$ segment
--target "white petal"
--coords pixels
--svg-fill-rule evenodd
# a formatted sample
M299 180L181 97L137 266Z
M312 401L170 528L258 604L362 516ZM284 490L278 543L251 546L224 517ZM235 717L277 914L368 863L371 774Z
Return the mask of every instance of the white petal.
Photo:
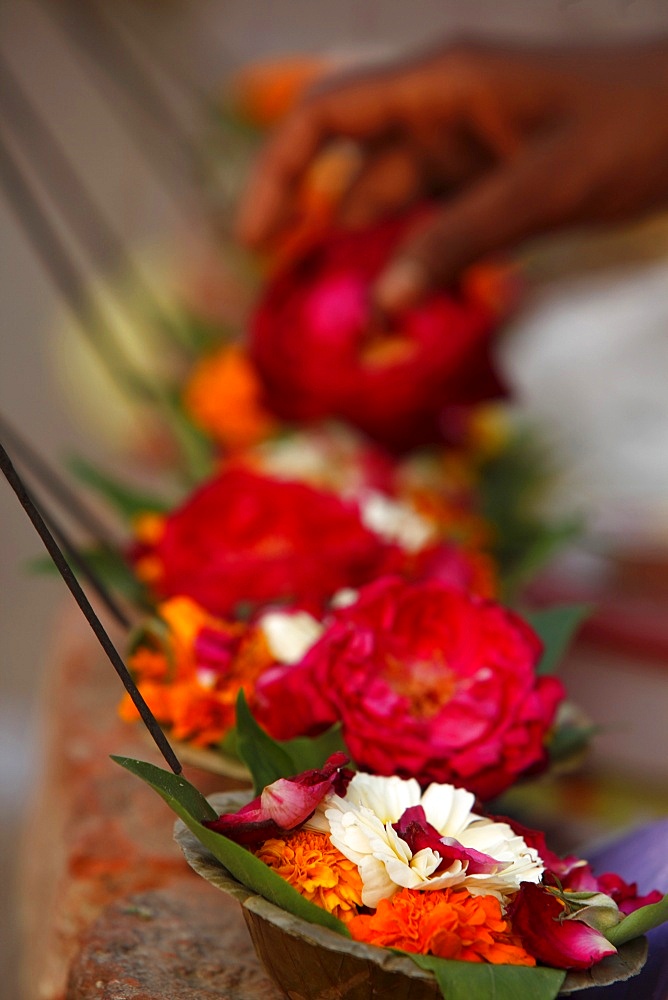
M285 613L276 611L263 614L259 621L259 626L264 635L270 650L277 662L291 665L299 662L310 648L320 637L324 628L316 619L306 612Z
M436 828L442 836L449 836L458 838L458 833L470 823L473 815L471 811L475 798L473 794L463 789L457 788L451 785L439 785L434 783L427 788L421 800L428 822Z
M357 773L350 782L345 797L348 802L370 809L383 823L396 823L407 808L420 803L420 788L418 782L414 779L405 780L395 776L389 777Z
M361 897L364 905L375 908L381 900L389 898L397 891L398 887L390 878L384 865L372 856L368 856L359 864L359 870L363 885Z

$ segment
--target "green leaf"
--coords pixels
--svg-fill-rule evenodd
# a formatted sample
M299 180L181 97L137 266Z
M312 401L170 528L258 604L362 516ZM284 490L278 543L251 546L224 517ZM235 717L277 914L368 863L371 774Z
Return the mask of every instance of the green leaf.
M181 453L182 463L182 470L186 483L190 486L198 484L213 474L215 453L212 441L201 429L194 424L184 409L179 391L174 391L166 394L163 403L163 408L172 433Z
M321 768L327 759L338 750L350 755L341 734L341 725L337 723L317 737L299 737L286 741L279 741L278 745L286 750L294 762L297 768L296 774L309 769Z
M548 749L551 762L556 763L574 758L588 746L593 736L601 730L597 725L579 726L567 724L557 728L549 742Z
M241 689L237 698L236 708L237 750L240 757L251 773L256 794L269 784L280 778L289 777L299 773L299 768L288 751L268 735L255 720L248 706L243 690Z
M77 478L103 497L125 520L130 520L137 515L149 511L166 512L174 505L168 501L151 494L145 493L118 481L114 477L99 469L87 460L75 456L68 461L68 467Z
M401 952L413 960L419 967L432 971L436 978L444 1000L470 1000L483 997L488 1000L555 1000L566 976L565 971L545 968L502 965L445 960L432 956Z
M226 733L217 745L222 754L232 757L238 760L240 760L236 727L232 726Z
M510 604L515 594L556 551L579 535L583 529L583 518L571 517L555 522L548 521L541 511L542 499L548 494L557 472L554 466L553 449L537 435L535 428L518 428L510 437L501 451L487 458L481 466L478 490L481 515L493 526L495 537L491 553L499 566L503 600Z
M91 569L107 587L111 591L121 595L139 608L146 609L150 607L145 587L138 579L124 560L121 554L111 549L97 549L83 550L81 554ZM33 572L52 574L57 573L55 565L49 556L41 556L29 562L29 569ZM74 573L79 577L79 572L74 561L67 559Z
M143 780L156 790L173 810L179 812L177 806L188 814L190 818L199 822L217 818L217 813L198 789L180 775L175 775L152 764L126 757L112 755L111 759Z
M645 934L650 930L668 921L668 893L659 902L646 905L636 910L622 919L619 924L607 931L606 936L611 943L617 947L628 941Z
M332 753L338 751L348 752L341 734L341 728L338 723L317 737L300 737L285 741L277 741L270 737L254 718L247 703L244 692L240 690L237 701L234 752L245 763L252 775L256 793L267 785L280 778L291 777L304 771L321 767Z
M350 935L343 924L324 909L308 901L280 876L249 851L220 834L202 825L202 820L217 818L217 814L198 790L183 778L148 763L128 758L113 756L114 761L143 780L159 794L173 811L178 815L194 835L235 878L247 887L281 908L311 923L319 924L345 936Z
M590 606L581 604L562 605L523 614L526 620L530 623L543 642L544 646L544 652L537 672L542 675L554 673L560 660L581 623L590 614Z
M515 596L558 552L571 542L575 541L582 532L582 523L578 520L569 520L553 525L543 523L537 520L525 521L514 538L511 530L500 542L496 554L501 566L501 581L502 597L506 603L512 603Z

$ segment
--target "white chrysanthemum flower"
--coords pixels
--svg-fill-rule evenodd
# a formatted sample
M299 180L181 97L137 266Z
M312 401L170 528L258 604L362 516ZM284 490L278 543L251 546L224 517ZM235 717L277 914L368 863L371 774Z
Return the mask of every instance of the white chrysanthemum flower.
M265 637L271 653L277 662L290 665L298 663L315 642L319 639L323 631L323 625L305 611L291 612L270 611L261 616L258 624Z
M422 796L418 783L413 779L355 774L343 799L333 794L324 801L310 823L322 831L328 828L332 843L350 860L358 866L363 883L362 902L374 909L382 899L391 897L401 887L425 890L464 885L471 893L493 895L501 901L518 890L521 881L540 882L544 867L537 853L505 823L489 820L471 812L475 797L471 793L453 786L432 784ZM413 853L409 845L393 828L408 807L423 806L427 822L441 835L495 860L490 872L470 874L468 859L454 860L444 869L438 872L444 857L435 849L425 848Z
M387 542L398 544L406 552L418 552L435 538L435 526L423 517L409 504L395 500L379 492L370 490L362 495L360 505L361 518L364 525Z

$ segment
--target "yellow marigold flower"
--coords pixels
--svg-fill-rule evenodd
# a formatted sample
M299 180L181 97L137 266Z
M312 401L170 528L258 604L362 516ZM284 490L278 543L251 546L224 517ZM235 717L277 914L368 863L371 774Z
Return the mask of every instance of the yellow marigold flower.
M362 906L361 898L362 882L356 865L335 848L326 834L302 829L296 833L268 840L255 852L260 859L275 871L306 898L320 906L344 922L350 921L357 914L357 908Z
M184 392L184 404L194 421L217 440L230 449L239 449L251 446L266 438L276 428L276 421L263 407L261 399L262 389L258 378L245 353L238 346L228 345L221 350L202 359L194 368Z
M444 958L464 961L533 966L537 962L524 949L513 935L509 924L503 917L499 901L493 896L472 895L465 889L447 889L427 891L402 889L390 898L381 900L376 910L370 915L357 915L348 924L352 937L357 940L383 947L392 947L419 954L431 954Z

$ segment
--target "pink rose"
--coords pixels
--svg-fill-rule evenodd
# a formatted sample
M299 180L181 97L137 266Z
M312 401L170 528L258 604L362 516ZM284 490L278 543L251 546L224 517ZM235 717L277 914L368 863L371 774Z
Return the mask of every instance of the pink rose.
M535 676L542 645L532 629L514 613L493 602L482 600L439 581L411 583L389 576L362 588L356 604L338 611L332 625L296 667L271 669L261 677L256 690L256 711L261 722L275 738L283 739L302 734L313 734L340 719L345 742L358 766L381 775L416 776L422 785L433 781L464 786L484 800L499 794L521 776L544 768L547 758L545 743L564 689L556 678Z
M519 935L522 944L531 955L548 966L566 969L584 969L589 968L607 956L615 953L617 949L609 942L601 932L576 919L564 919L568 912L563 902L544 886L524 882L511 904L508 915L515 934Z
M269 284L252 320L250 351L264 386L266 405L284 420L309 421L332 417L342 418L393 449L400 450L443 438L442 412L450 405L474 403L500 394L500 385L489 360L489 345L497 320L491 309L461 292L434 292L416 306L380 325L371 305L370 288L402 236L416 220L416 212L353 233L334 231Z
M205 826L239 843L249 845L258 843L296 828L306 821L329 792L343 795L352 775L345 767L348 762L346 755L338 751L331 755L320 769L310 769L290 778L281 778L266 786L258 796L235 813L222 814L216 820L204 821Z

